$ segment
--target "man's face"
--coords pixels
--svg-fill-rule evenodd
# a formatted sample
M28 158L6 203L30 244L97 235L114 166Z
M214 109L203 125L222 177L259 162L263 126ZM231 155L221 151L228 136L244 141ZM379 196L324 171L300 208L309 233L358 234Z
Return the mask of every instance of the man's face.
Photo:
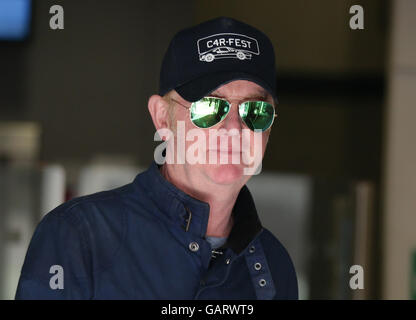
M174 133L174 155L177 156L178 148L178 138L184 140L179 131L181 124L184 129L185 139L184 143L186 154L186 159L183 165L186 175L196 175L217 184L245 184L250 177L246 172L250 169L252 175L255 171L255 167L261 164L270 133L270 129L260 133L256 133L248 128L239 115L238 105L245 101L265 101L274 104L272 96L264 89L251 81L241 80L236 80L220 87L208 95L225 99L232 105L225 119L216 125L206 129L195 127L190 118L190 109L191 103L183 99L174 90L170 95L172 112L171 117L171 129ZM189 156L196 158L202 149L205 161L198 161L204 163L188 163Z

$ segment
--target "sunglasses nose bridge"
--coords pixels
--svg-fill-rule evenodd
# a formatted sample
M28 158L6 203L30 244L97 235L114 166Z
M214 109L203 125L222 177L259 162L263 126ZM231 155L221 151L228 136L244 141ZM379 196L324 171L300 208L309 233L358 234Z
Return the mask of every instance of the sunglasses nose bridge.
M236 101L230 102L232 101L228 101L229 107L228 113L227 114L223 122L223 127L224 127L228 129L236 129L241 130L243 126L241 116L240 118L239 109L239 105L240 103Z

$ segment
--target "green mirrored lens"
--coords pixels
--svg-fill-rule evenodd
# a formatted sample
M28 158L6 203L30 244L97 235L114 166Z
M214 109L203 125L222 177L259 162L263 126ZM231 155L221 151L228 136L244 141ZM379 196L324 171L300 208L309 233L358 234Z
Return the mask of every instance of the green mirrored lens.
M241 104L239 109L239 113L241 117L247 126L252 130L259 129L263 131L267 130L271 125L273 121L274 115L274 109L273 105L267 102L261 101L248 101Z
M227 101L217 98L209 97L205 97L198 101L192 103L190 112L191 120L195 125L201 128L208 128L213 126L223 120L229 111L229 104Z

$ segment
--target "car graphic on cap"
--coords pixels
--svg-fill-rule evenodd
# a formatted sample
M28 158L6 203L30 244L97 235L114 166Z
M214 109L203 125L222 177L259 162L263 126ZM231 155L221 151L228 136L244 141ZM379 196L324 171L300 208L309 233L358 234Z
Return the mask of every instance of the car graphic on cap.
M215 59L222 58L235 57L241 60L250 59L251 59L252 55L249 51L244 52L243 50L237 50L233 48L229 47L219 47L214 49L213 49L204 54L200 55L200 61L212 62Z
M198 40L197 42L199 58L200 61L211 62L216 59L227 58L235 58L241 60L247 60L251 59L253 55L259 55L260 52L257 40L251 37L246 36L246 35L230 33L222 33L220 34L215 34Z

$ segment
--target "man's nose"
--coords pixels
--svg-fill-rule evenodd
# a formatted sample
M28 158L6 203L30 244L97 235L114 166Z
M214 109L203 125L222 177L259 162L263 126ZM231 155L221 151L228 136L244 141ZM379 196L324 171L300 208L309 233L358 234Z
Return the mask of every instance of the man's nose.
M236 129L239 131L243 128L241 119L239 115L239 111L238 104L236 103L232 103L230 107L230 109L229 113L225 119L224 119L222 127L223 128L227 130Z

